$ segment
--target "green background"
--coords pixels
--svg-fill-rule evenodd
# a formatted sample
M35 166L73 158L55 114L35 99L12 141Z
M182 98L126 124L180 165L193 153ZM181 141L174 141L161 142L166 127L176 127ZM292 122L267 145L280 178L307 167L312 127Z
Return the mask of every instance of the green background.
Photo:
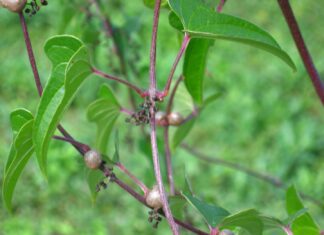
M200 115L186 142L206 154L223 158L280 178L287 184L295 184L298 190L311 195L324 203L324 161L323 108L316 95L298 54L276 1L234 1L229 0L223 12L241 17L267 30L291 56L298 69L296 73L271 54L246 46L229 42L216 41L210 52L205 81L206 96L222 89L223 95ZM95 205L91 201L84 175L83 163L75 150L70 145L52 140L48 157L48 183L43 179L34 158L28 165L18 183L13 200L14 212L11 216L0 203L0 234L10 235L121 234L169 234L169 228L164 220L157 231L147 221L149 211L114 184L110 185L107 190L101 192ZM176 177L176 183L180 189L184 178L183 167L191 179L195 193L208 202L215 203L233 212L248 208L255 208L267 215L285 218L284 201L284 191L239 172L220 166L203 163L180 148L173 152L174 169ZM62 1L52 1L35 16L27 19L28 24L42 81L46 82L50 72L50 64L43 51L43 45L48 37L61 33L72 34L83 39L91 49L93 63L99 68L109 73L118 75L118 61L113 53L111 40L106 38L95 10L83 1ZM39 101L27 57L18 16L0 8L0 132L0 184L2 180L3 171L12 137L9 121L9 113L16 108L23 107L35 112ZM136 68L137 74L132 73L129 78L141 87L148 87L149 52L152 20L152 10L146 8L140 0L130 1L116 1L103 1L104 11L109 14L114 25L126 31L129 36L125 43L126 56ZM324 77L324 51L322 47L324 40L322 21L324 14L324 3L312 1L293 1L292 5L309 49L321 76ZM93 146L95 142L95 125L86 121L86 108L96 97L100 84L107 81L92 76L83 87L61 122L79 140ZM145 140L138 128L129 126L124 121L126 117L122 115L119 121L121 160L132 172L151 187L153 182L150 158L140 150ZM162 10L158 42L157 73L159 88L163 88L180 43L178 33L168 25L168 10ZM108 81L123 107L131 108L127 98L127 89ZM319 224L324 227L324 210L306 201L306 205ZM202 220L191 208L187 208L187 219L206 231L207 229ZM183 88L173 109L185 114L190 110L186 108ZM117 169L116 174L124 179ZM68 22L68 15L73 16ZM109 154L114 152L110 147Z

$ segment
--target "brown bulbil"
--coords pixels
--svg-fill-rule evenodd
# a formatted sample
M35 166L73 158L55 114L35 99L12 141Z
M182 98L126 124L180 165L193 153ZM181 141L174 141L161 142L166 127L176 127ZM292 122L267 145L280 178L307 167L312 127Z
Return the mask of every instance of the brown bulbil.
M100 153L94 150L89 150L91 151L86 152L84 156L84 161L88 168L93 169L98 169L100 166L102 162L102 159Z
M184 120L184 119L180 113L176 112L173 112L169 114L168 117L168 121L169 125L176 126L177 126L181 125Z
M24 8L27 2L27 0L0 0L0 6L6 8L11 11L13 12L17 12L17 13L22 11Z
M157 185L154 185L152 189L153 190L150 190L146 197L146 203L155 210L157 210L163 207L163 203L162 203L158 187Z

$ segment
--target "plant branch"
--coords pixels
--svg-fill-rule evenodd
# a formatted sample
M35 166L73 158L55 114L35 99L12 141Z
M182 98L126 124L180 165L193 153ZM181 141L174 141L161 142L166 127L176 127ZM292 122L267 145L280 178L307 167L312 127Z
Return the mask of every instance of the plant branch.
M140 187L144 194L145 197L148 194L149 190L143 182L141 181L128 170L122 163L119 162L115 164L118 168L130 178L132 179L134 183Z
M188 144L181 144L181 147L193 156L209 164L216 164L220 165L239 171L263 181L274 186L278 188L285 189L286 185L279 179L273 176L255 171L239 164L228 161L220 158L208 156L187 145ZM324 208L324 204L319 200L309 195L302 193L298 193L300 194L302 198L309 201L322 208Z
M150 109L151 119L150 117L151 135L152 156L153 158L155 176L159 190L160 195L163 206L163 210L172 231L174 235L178 235L179 234L177 225L176 225L171 212L166 194L163 183L162 178L159 159L158 152L156 133L155 107L156 95L156 52L157 36L159 19L161 0L156 0L155 3L153 23L152 37L151 41L150 58L150 80L149 93L151 105Z
M174 195L175 193L175 189L173 175L172 162L171 157L171 153L169 139L169 124L167 123L168 124L164 126L164 144L165 158L167 169L167 173L170 190L171 195ZM168 116L171 112L172 107L176 91L179 85L183 78L181 75L177 80L175 85L173 88L170 96L168 102L166 109L166 116Z
M217 12L221 12L222 11L224 6L226 2L226 0L220 0L220 1L216 9Z
M312 58L309 52L305 43L299 27L297 21L295 17L292 9L288 0L278 0L279 5L285 18L297 47L300 55L303 61L305 67L310 77L317 94L320 99L322 103L323 106L324 104L324 85L313 62Z
M30 39L28 30L24 15L23 14L22 12L19 12L19 16L25 41L27 51L30 63L34 77L37 89L39 96L41 96L43 91L43 90L36 62L32 47L31 41Z
M147 207L150 208L146 203L145 197L139 194L135 191L129 186L119 179L113 174L111 173L107 172L104 174L108 177L112 177L112 180L114 182L121 188L125 191L131 195L138 201ZM174 220L177 224L186 229L198 235L208 235L208 234L196 228L191 225L179 220L175 218L174 219ZM165 216L162 212L161 215ZM109 169L105 168L107 169L106 171Z
M282 227L283 231L288 235L293 235L293 233L289 227Z
M146 204L145 195L143 196L138 193L131 187L122 181L122 180L118 179L111 169L104 164L102 164L99 169L103 172L104 176L107 177L111 178L111 181L114 182L121 188L136 199L138 201L147 207L151 208ZM178 220L174 218L175 222L184 228L198 235L208 235L208 234L198 229L193 226L182 221ZM71 143L87 146L89 146L80 142L75 141L71 139L58 136L54 136L53 138L67 142L73 144ZM137 178L130 172L128 170L126 174L125 170L126 168L123 169L122 172L129 176L132 175L131 179L132 177ZM121 164L119 164L119 170L120 169ZM143 183L144 187L142 188L146 188L146 187ZM161 215L165 216L162 212Z
M190 41L190 37L189 34L185 33L184 40L183 38L182 44L174 62L169 75L166 86L165 87L162 94L163 94L164 97L168 95L172 80L173 77L180 60L182 57L186 49L187 48Z
M183 80L183 76L181 74L177 80L171 92L168 102L166 109L166 113L167 115L171 113L174 100L175 95L177 90L179 86L181 81Z
M111 80L113 80L125 85L133 90L143 98L148 96L148 93L139 88L133 84L125 80L123 80L114 76L107 74L95 68L92 68L93 73L101 77Z
M54 139L66 142L71 144L75 146L78 146L79 149L82 149L82 154L83 154L91 150L91 148L87 145L75 140L74 139L60 136L53 136L53 140Z

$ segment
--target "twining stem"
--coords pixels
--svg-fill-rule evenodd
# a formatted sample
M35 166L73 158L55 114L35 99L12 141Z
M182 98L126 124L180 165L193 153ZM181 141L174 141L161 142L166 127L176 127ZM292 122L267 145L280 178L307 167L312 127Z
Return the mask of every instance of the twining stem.
M239 164L232 162L219 158L213 156L209 156L205 154L202 153L194 148L191 147L186 144L181 144L181 147L184 149L193 156L205 162L210 165L211 164L215 164L224 166L244 173L248 175L256 178L272 185L278 188L285 189L286 185L280 179L275 177L268 174L262 173L259 172ZM324 208L324 204L319 200L309 195L300 192L301 197L309 201L322 208Z
M217 228L211 228L210 231L210 235L219 235L219 229Z
M116 81L123 84L127 86L133 90L143 98L148 96L148 93L144 91L138 87L131 83L125 80L123 80L114 76L107 74L95 68L92 68L93 73L99 76L107 79Z
M81 150L82 148L82 152L85 153L91 150L91 148L87 145L75 140L74 139L60 136L53 136L53 139L60 140L66 142L67 142L74 145L74 146L78 146Z
M131 195L138 201L144 205L148 207L149 207L146 203L145 197L139 194L129 186L119 179L113 174L110 172L109 171L109 169L105 168L106 169L102 169L102 170L108 178L110 176L112 176L112 181L114 182L125 191L129 194ZM174 219L175 223L176 223L182 227L198 235L209 235L199 229L198 229L187 223L181 221L175 218ZM108 172L105 173L105 170L106 171Z
M25 43L27 50L28 56L33 73L35 82L39 96L42 96L43 90L36 62L31 42L29 35L28 28L26 23L25 18L22 12L18 12L21 24ZM73 139L71 135L59 124L58 127L59 131L67 138ZM77 149L81 154L83 150L77 145L73 144L76 149Z
M167 83L163 91L163 93L164 97L168 95L170 88L172 80L173 77L180 60L182 57L187 48L190 41L190 37L189 34L185 33L185 35L182 44L174 62L169 75L168 78Z
M36 62L33 51L31 41L29 35L27 25L24 16L22 12L20 12L19 15L22 28L24 36L26 47L30 63L34 77L37 89L39 96L41 96L43 91L43 90L40 78L38 71Z
M289 227L284 227L282 228L284 232L288 235L293 235L293 233Z
M221 12L226 2L226 0L220 0L220 1L216 9L217 12Z
M173 195L175 194L175 187L174 182L172 165L171 154L169 139L169 124L167 124L164 128L164 148L166 165L167 171L168 181L170 189L170 194ZM170 95L166 109L166 115L169 115L171 112L174 99L176 91L179 85L183 78L180 76L177 80L174 86Z
M178 229L171 212L166 194L163 183L162 178L159 159L158 152L156 132L155 108L156 92L156 48L158 27L160 10L161 0L156 0L155 3L153 23L152 38L151 42L150 57L150 80L149 95L151 104L150 111L151 117L150 121L151 131L151 139L152 153L154 168L155 176L159 190L160 195L163 206L163 210L172 231L174 235L179 235Z
M117 167L131 179L132 179L134 183L140 187L144 194L145 197L148 194L149 190L143 182L141 181L128 170L122 163L119 162L115 164Z
M297 47L300 55L303 61L305 67L310 77L317 94L320 99L322 103L323 106L324 104L324 85L313 62L312 58L309 52L305 43L299 27L297 21L295 17L292 9L288 0L278 0L279 5L285 18L288 25Z

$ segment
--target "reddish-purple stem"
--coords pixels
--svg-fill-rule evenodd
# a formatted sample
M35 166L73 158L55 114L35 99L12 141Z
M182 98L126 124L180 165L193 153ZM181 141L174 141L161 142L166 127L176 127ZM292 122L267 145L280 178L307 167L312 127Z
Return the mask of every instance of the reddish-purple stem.
M114 176L113 175L112 181L114 182L124 190L134 197L137 200L141 203L148 207L149 207L146 203L145 198L141 195L139 194L135 191L129 186L119 179ZM182 227L198 235L208 235L208 234L196 228L191 225L174 218L174 221ZM109 177L109 172L108 175Z
M152 38L151 42L150 57L150 85L149 90L150 100L152 104L150 109L151 117L150 123L151 129L151 138L152 154L154 166L154 170L157 183L163 207L164 212L171 229L174 235L178 235L179 234L177 225L176 225L171 212L166 194L163 183L162 178L158 153L157 141L156 134L155 106L156 94L156 48L158 27L160 10L161 0L156 0L155 3L153 23Z
M189 34L186 33L183 40L181 47L177 55L172 67L168 78L167 83L163 91L163 93L164 97L168 95L170 88L172 80L173 77L180 60L182 57L187 48L190 41L190 37Z
M127 86L133 90L143 98L148 96L148 93L139 88L133 84L125 80L123 80L114 76L107 74L95 68L92 68L93 73L99 76L107 79L116 81L123 84Z
M210 231L210 235L219 235L219 231L220 232L218 228L212 228L211 226Z
M310 77L317 94L320 99L322 103L323 106L324 104L324 85L316 69L310 54L305 43L300 30L292 9L288 0L278 0L279 5L285 18L288 25L297 47L300 55L303 61L305 67Z
M20 12L19 15L22 28L24 36L26 47L30 63L35 80L36 85L39 96L41 96L43 91L42 85L40 79L40 77L38 71L36 62L33 51L31 42L28 31L27 25L25 19L25 18L22 12Z
M216 12L221 12L226 2L226 0L220 0L220 1L216 9L218 11Z
M167 123L164 128L164 143L165 157L167 169L167 173L170 190L171 195L174 195L175 193L175 189L173 175L172 162L171 157L171 153L169 139L169 124ZM170 95L166 110L166 115L169 115L171 112L172 106L176 91L179 85L182 80L182 76L180 76L177 80L175 86L174 86Z
M288 235L293 235L293 233L290 228L291 227L282 227L283 231Z
M147 193L148 195L149 190L143 182L141 181L128 170L122 163L118 162L117 164L116 162L116 166L123 172L128 176L129 176L129 178L133 180L134 183L140 187L146 197Z
M164 127L164 141L165 157L167 169L167 173L168 181L170 189L170 193L171 195L175 195L175 188L174 184L173 173L172 164L170 147L169 140L169 125L168 125Z
M125 108L121 107L123 108L120 108L120 112L125 113L127 115L131 116L134 112Z
M78 148L82 150L82 154L83 154L91 150L91 148L87 145L75 140L74 139L60 136L53 136L54 139L59 140L70 143L71 144L78 147Z

